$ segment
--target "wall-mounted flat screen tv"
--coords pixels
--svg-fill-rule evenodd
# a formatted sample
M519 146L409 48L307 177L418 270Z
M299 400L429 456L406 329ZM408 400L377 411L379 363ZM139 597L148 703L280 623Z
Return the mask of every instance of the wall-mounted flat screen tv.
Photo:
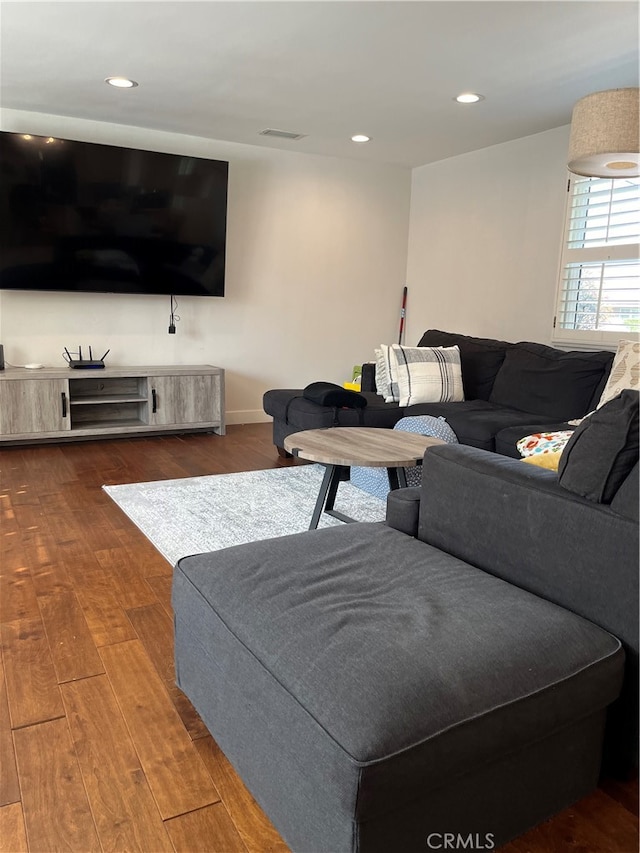
M224 296L228 162L25 134L0 132L0 289L217 296Z

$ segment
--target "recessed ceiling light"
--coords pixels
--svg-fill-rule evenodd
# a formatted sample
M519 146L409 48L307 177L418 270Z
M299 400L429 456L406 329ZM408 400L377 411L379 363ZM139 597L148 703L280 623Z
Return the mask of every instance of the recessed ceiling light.
M135 81L129 78L116 76L117 77L110 77L106 78L104 82L114 87L119 88L130 88L137 87L139 84Z
M351 141L358 143L365 143L370 141L370 137L367 136L362 134L357 134L351 137Z
M476 93L462 93L453 99L459 103L466 104L476 103L484 99L484 96Z

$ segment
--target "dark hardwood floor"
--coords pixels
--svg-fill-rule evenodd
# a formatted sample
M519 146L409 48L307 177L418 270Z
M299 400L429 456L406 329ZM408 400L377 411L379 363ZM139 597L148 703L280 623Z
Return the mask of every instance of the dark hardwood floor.
M0 609L2 652L0 672L0 852L107 851L176 851L180 853L284 853L288 849L252 798L174 681L170 592L172 568L100 488L104 485L279 467L298 463L280 459L271 443L269 424L230 426L227 436L192 435L5 448L0 451ZM607 779L594 794L503 848L504 853L634 853L638 850L637 781L623 783Z

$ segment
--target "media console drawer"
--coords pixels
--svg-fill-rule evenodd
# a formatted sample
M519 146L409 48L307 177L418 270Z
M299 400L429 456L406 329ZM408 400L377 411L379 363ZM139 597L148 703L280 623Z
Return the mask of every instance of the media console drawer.
M136 433L206 431L224 434L224 370L210 365L182 366L160 366L110 367L99 370L42 369L35 372L21 368L10 368L0 373L0 443L36 442L44 440L70 440L130 435Z

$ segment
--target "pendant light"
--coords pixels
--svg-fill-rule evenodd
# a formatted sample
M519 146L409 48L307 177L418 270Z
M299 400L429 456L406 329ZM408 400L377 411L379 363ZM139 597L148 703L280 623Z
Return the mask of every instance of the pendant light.
M640 177L640 135L639 114L640 88L621 88L594 93L584 97L575 104L572 116L568 164L569 171L579 175L598 177Z

